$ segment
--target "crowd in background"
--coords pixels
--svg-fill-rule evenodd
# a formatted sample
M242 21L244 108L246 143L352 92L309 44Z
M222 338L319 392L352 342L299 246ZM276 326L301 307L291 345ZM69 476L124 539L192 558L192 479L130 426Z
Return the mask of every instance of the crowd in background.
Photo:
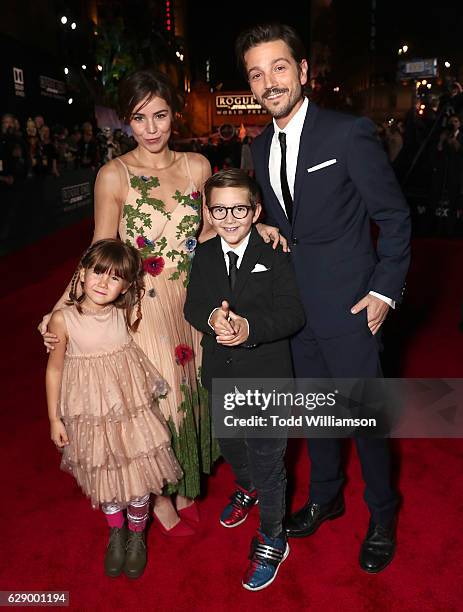
M11 185L15 182L36 177L52 175L59 176L71 170L82 168L97 169L110 159L128 151L135 146L133 139L120 130L112 130L111 128L95 129L89 120L80 125L74 126L71 130L61 125L55 125L50 128L46 123L43 116L37 115L34 119L28 118L24 127L14 115L7 113L2 116L1 123L0 152L0 182Z
M404 117L389 119L377 126L380 139L415 214L437 217L448 236L463 228L463 89L458 82L454 82L451 89L441 97L430 97L424 105L421 100ZM11 186L35 177L53 176L58 177L70 171L83 168L95 171L109 160L134 148L135 140L121 129L96 128L90 120L70 128L62 125L48 126L42 114L26 120L23 126L14 114L6 113L1 117L0 151L0 191L8 190ZM178 140L173 143L173 149L200 152L208 158L213 172L230 167L242 168L250 174L254 173L250 146L252 137L237 130L234 136L223 139L218 132L207 137Z
M41 176L60 176L68 171L83 168L96 170L108 161L134 148L135 140L120 129L113 130L109 127L95 128L91 121L87 121L70 129L62 125L47 126L43 115L37 115L34 119L28 118L24 126L13 114L7 113L1 117L0 155L0 184L11 185L20 181ZM200 152L208 158L214 172L223 168L240 167L252 174L253 168L250 146L251 139L247 136L242 140L236 135L226 141L217 135L208 138L177 141L172 148Z
M442 232L450 235L461 234L463 229L463 133L462 129L463 107L463 87L455 81L450 91L440 97L429 97L425 105L421 99L402 119L390 119L378 126L378 133L406 196L419 221L419 217L427 218L436 217Z

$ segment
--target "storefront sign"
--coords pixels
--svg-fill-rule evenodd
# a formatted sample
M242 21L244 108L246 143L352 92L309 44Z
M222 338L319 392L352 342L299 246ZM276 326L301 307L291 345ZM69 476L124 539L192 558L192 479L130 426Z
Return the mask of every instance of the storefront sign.
M432 58L430 59L418 59L411 61L405 61L399 62L398 71L398 78L401 80L411 80L421 78L433 78L437 76L437 58Z
M239 95L229 94L231 95L216 95L215 99L216 113L218 115L246 115L267 114L267 112L256 100L252 94L246 95L237 94Z
M65 100L66 86L64 82L46 76L40 75L40 83L41 95L54 98L55 99Z
M90 182L84 182L79 184L63 187L61 191L61 195L63 208L63 212L67 212L90 204L92 199L90 184Z
M15 95L21 97L25 97L24 76L23 70L17 67L13 67L13 75Z

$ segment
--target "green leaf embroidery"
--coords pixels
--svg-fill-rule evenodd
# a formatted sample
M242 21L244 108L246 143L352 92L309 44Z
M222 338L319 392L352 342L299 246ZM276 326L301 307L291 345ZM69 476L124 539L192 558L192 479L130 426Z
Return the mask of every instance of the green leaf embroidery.
M144 237L146 227L152 229L152 217L150 213L141 211L142 206L146 205L159 212L170 221L173 213L165 210L165 205L163 201L149 196L150 191L160 185L158 177L144 177L131 175L130 182L131 186L138 191L140 197L136 199L136 207L129 204L124 205L123 214L126 224L126 232L133 240L127 240L128 244L133 244L138 236ZM177 264L177 270L170 275L169 280L177 280L184 274L183 285L187 287L191 263L193 254L173 249L164 254L168 240L162 236L155 244L147 244L138 250L143 258L155 256L164 256ZM178 189L173 197L181 206L192 208L196 213L183 216L176 227L176 239L180 240L194 237L201 220L200 213L202 202L199 192L194 192L199 196L193 199L192 194L182 195Z

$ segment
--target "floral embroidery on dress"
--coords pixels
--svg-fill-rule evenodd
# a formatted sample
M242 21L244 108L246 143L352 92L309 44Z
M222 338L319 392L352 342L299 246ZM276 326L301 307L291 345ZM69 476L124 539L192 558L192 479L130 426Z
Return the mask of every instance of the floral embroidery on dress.
M184 196L178 189L173 197L182 207L192 209L194 214L185 214L180 220L176 227L176 236L178 240L184 239L185 251L176 249L167 250L167 239L163 237L156 241L151 241L144 236L146 229L152 229L152 220L150 214L142 211L142 205L148 205L165 216L170 221L172 217L172 213L165 210L165 205L163 201L149 196L150 190L160 186L159 178L155 177L138 176L132 175L130 179L130 185L141 195L136 200L136 207L130 204L124 205L123 216L126 221L127 234L132 238L131 244L136 243L144 260L144 270L154 276L159 275L164 268L166 258L175 263L177 268L170 276L168 280L176 280L184 273L183 285L187 287L191 263L197 243L194 235L201 221L200 213L202 202L201 194L198 190Z
M165 261L163 257L156 256L146 257L143 262L143 270L153 276L157 276L162 273L165 265Z
M175 349L175 353L176 361L179 365L183 366L187 363L192 359L194 355L193 351L191 347L185 344L179 344Z

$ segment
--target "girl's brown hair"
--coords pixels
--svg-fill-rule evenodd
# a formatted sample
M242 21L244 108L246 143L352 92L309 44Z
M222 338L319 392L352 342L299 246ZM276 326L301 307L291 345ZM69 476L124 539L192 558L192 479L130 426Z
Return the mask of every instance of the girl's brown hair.
M92 269L98 273L106 273L111 272L128 283L129 287L125 293L121 293L113 303L115 307L125 310L126 321L130 331L136 331L142 318L141 307L141 299L144 293L144 274L142 258L135 248L117 239L104 239L94 243L85 251L73 276L67 305L75 305L81 314L81 304L85 298L85 293L78 294L77 290L80 282L80 273L82 269ZM132 314L136 306L136 318L132 324Z

